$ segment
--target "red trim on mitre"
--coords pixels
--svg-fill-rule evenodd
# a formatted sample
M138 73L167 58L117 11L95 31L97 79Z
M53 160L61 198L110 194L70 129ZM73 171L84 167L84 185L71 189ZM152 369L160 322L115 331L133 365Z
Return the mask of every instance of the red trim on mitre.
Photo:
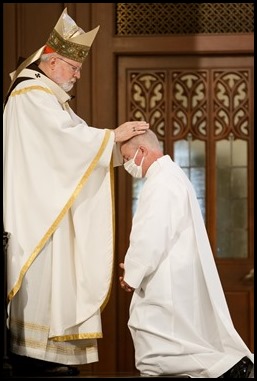
M56 51L50 47L46 45L45 46L43 52L43 54L48 54L53 53Z

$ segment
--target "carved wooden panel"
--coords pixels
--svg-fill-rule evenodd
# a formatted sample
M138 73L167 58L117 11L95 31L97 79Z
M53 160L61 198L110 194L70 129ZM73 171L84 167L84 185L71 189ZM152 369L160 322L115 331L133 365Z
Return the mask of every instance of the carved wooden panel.
M175 34L179 35L183 34L216 33L248 33L254 31L254 3L117 3L115 11L115 22L116 34L121 36L136 35L140 35Z
M129 70L127 76L128 100L128 116L130 120L147 120L161 141L165 141L168 133L172 135L172 140L179 140L185 137L190 133L194 139L206 140L210 136L217 140L225 138L232 133L236 138L248 139L250 122L249 107L249 82L250 74L249 69L209 69L201 70L192 68L192 69L175 70L171 69L162 70L156 69L147 69Z

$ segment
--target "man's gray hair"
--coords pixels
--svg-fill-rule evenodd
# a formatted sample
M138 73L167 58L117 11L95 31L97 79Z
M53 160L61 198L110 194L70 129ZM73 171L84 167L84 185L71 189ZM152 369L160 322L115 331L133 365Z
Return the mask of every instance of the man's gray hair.
M43 54L40 56L40 62L45 62L49 61L52 57L58 57L58 54L54 52L53 53L49 53Z

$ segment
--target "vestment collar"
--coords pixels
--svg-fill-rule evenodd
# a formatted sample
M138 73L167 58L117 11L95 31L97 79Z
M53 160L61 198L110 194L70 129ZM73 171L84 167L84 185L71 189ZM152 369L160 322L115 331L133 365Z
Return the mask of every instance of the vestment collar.
M41 81L47 85L53 92L56 96L60 104L62 104L62 105L71 99L71 96L65 92L62 88L49 78L41 72L34 70L26 68L19 73L18 77L25 77L37 79Z

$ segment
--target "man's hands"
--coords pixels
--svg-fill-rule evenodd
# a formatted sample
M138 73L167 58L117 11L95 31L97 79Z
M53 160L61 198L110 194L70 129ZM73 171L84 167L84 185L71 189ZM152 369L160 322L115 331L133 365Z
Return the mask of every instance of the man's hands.
M144 121L129 121L131 122L126 122L121 125L115 129L114 128L115 138L115 142L123 142L133 137L134 136L139 135L145 133L146 130L149 129L149 124Z
M134 288L130 287L124 280L124 272L122 277L121 275L119 278L121 288L123 288L126 292L130 292L134 291ZM120 263L119 266L120 268L124 270L124 263Z

